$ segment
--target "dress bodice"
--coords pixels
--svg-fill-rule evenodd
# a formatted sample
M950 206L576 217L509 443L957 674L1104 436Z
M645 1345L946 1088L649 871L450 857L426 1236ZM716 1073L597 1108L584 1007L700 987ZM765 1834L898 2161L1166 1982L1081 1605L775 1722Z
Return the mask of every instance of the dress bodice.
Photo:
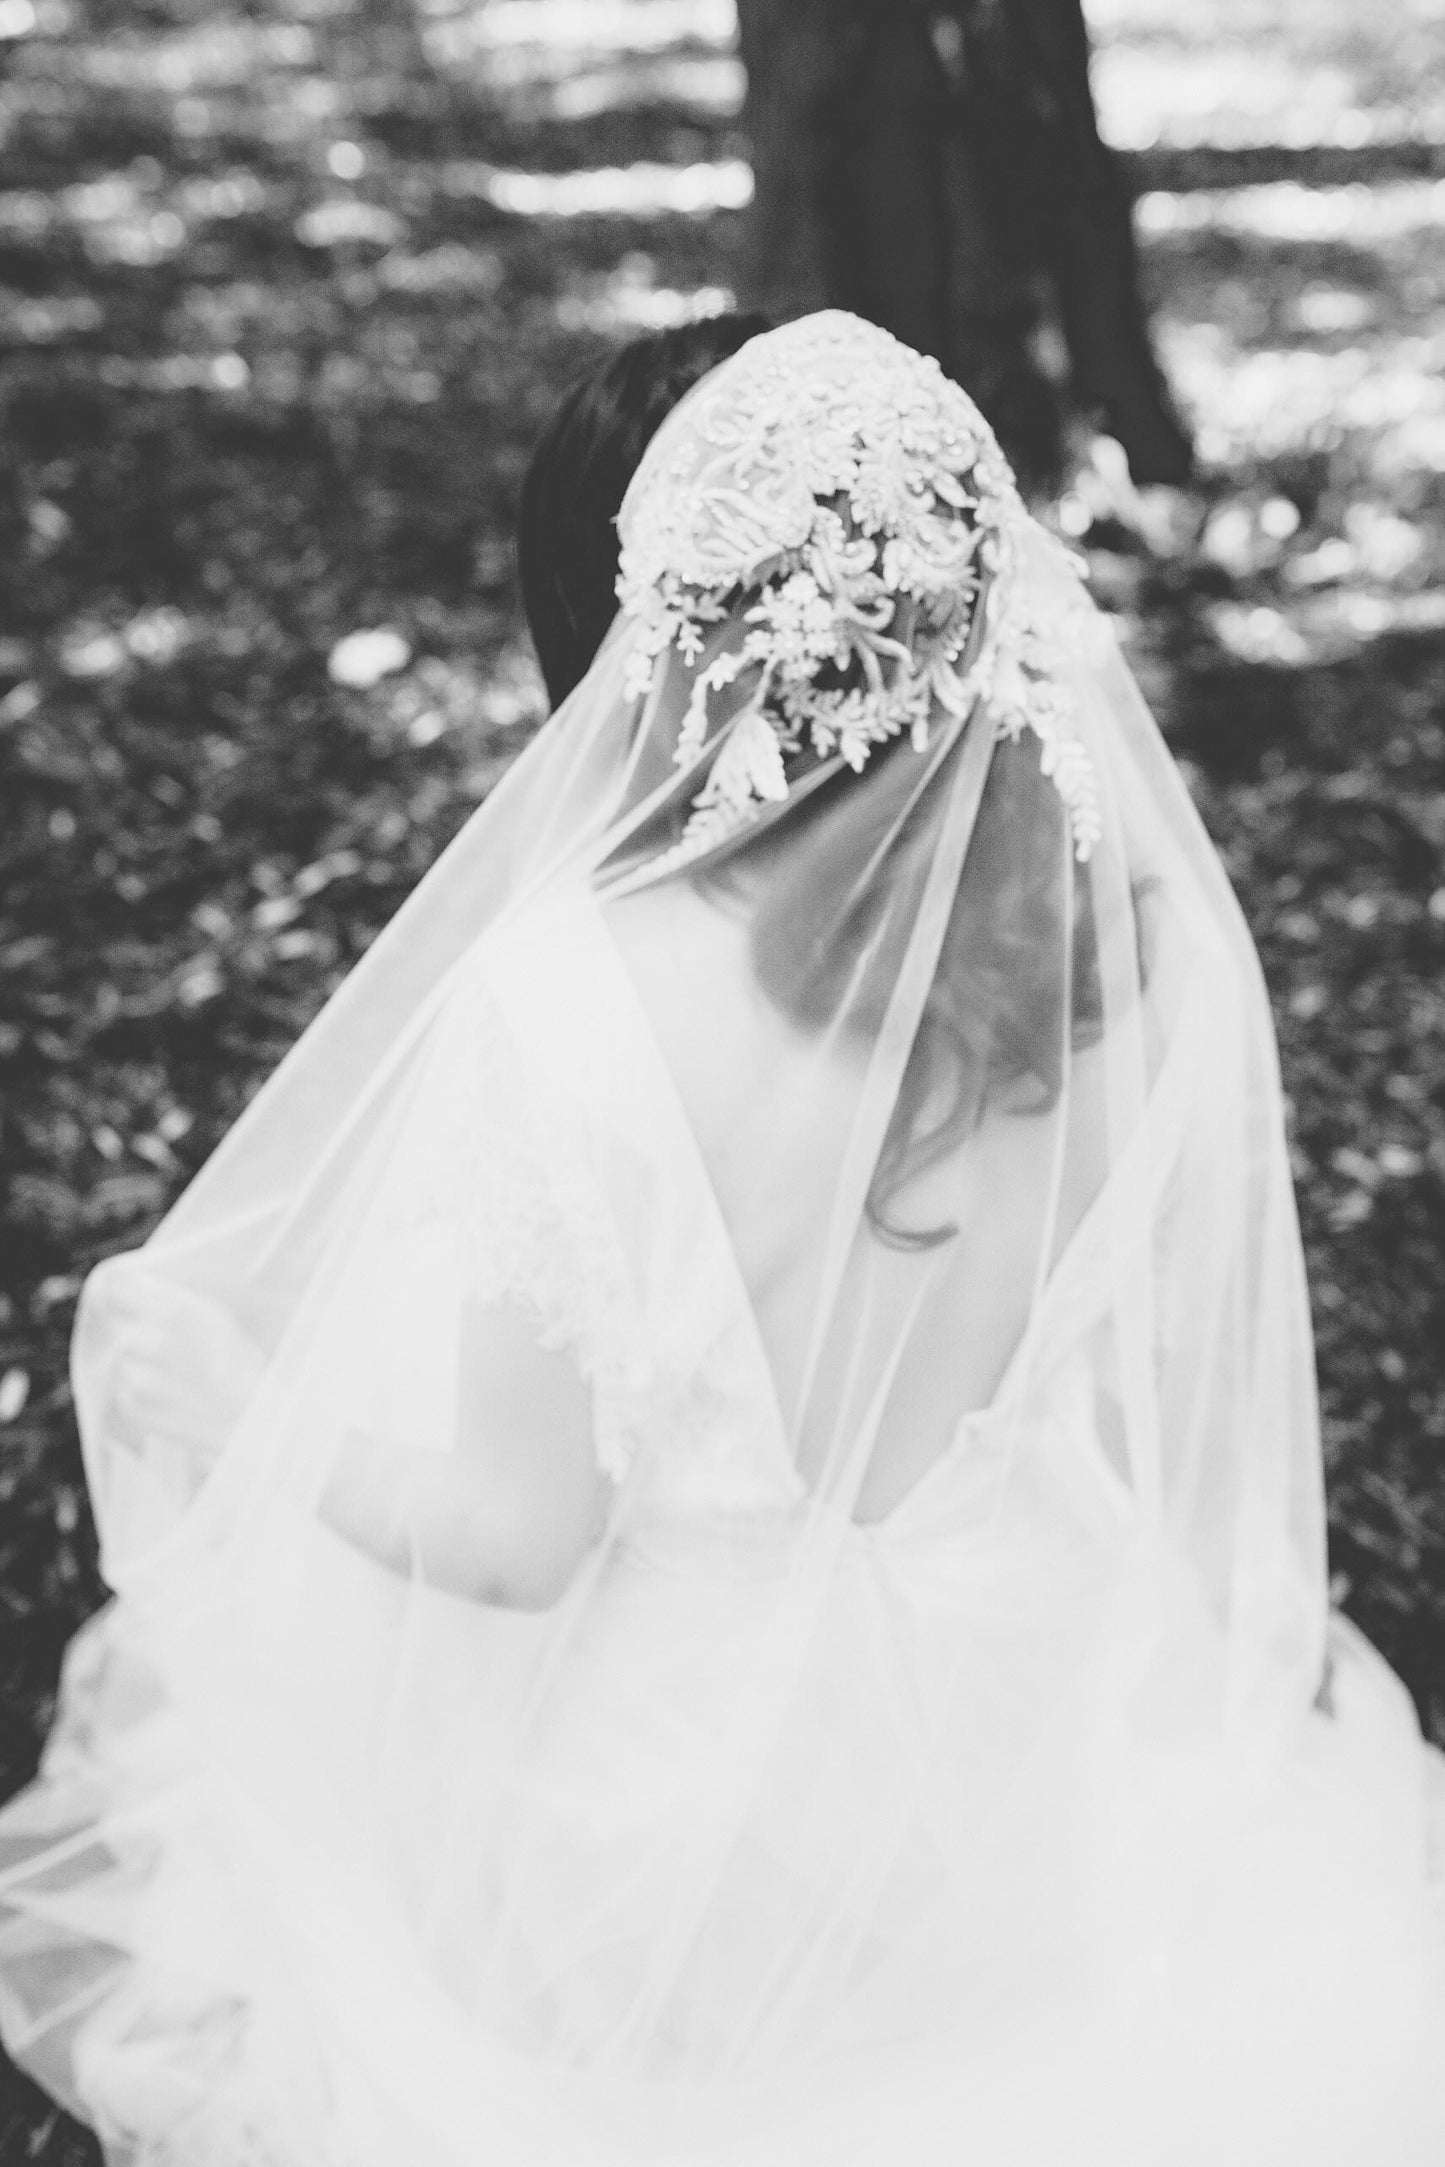
M413 1190L419 1208L457 1215L472 1289L522 1299L537 1317L545 1343L568 1348L591 1387L599 1459L605 1471L651 1501L648 1510L682 1515L785 1510L797 1501L798 1485L752 1308L701 1158L600 912L584 890L564 887L517 914L489 935L465 965L436 1049L435 1074L446 1082L425 1149L436 1179Z
M599 1461L627 1489L626 1521L641 1538L720 1537L727 1553L779 1551L807 1509L808 1487L799 1471L750 1289L702 1149L604 911L581 886L558 888L498 926L467 961L441 1028L434 1067L438 1116L423 1129L430 1178L411 1182L407 1208L457 1217L472 1289L525 1299L549 1345L568 1347L591 1386ZM1087 1379L1075 1365L1024 1411L1013 1399L1010 1364L989 1407L963 1412L929 1467L890 1510L858 1524L860 1540L914 1549L930 1535L955 1543L996 1520L1002 1484L1017 1464L1020 1424L1027 1420L1038 1463L1056 1478L1052 1510L1116 1529L1129 1501L1093 1438Z

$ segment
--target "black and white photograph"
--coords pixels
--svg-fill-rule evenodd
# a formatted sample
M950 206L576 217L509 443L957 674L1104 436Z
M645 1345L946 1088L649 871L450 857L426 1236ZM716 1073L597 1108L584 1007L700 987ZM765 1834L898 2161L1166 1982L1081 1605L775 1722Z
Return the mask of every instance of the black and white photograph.
M1445 2167L1445 12L1435 0L4 0L0 0L0 2167Z

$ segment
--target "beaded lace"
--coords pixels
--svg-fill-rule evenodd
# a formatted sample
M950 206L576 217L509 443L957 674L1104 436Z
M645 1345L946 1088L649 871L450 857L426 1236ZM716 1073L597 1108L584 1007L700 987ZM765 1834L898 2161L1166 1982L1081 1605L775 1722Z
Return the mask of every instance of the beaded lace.
M1033 526L995 439L973 402L937 365L873 326L832 311L756 341L699 387L643 459L620 518L619 604L634 628L627 688L644 699L670 650L695 674L674 757L680 769L704 761L708 772L673 858L689 859L715 847L767 806L786 800L794 778L820 760L836 759L861 772L874 748L905 733L923 751L937 728L960 728L981 711L1001 737L1032 731L1068 813L1076 856L1087 859L1101 830L1095 779L1056 676L1053 628L1037 618L1019 564L1021 540ZM713 728L712 697L736 684L746 697L721 727Z

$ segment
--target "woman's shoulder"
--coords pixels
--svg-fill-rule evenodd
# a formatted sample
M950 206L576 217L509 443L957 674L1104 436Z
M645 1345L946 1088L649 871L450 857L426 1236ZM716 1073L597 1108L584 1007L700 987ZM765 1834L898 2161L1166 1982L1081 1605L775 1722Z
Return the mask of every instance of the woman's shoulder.
M514 908L480 940L469 963L461 1004L511 1044L519 1068L530 1074L537 1104L558 1127L613 1149L624 1147L630 1165L676 1153L680 1122L696 1141L733 1107L735 1061L718 1058L725 1046L738 1055L746 1035L741 1010L742 937L680 883L615 903L595 894L583 879L553 884Z

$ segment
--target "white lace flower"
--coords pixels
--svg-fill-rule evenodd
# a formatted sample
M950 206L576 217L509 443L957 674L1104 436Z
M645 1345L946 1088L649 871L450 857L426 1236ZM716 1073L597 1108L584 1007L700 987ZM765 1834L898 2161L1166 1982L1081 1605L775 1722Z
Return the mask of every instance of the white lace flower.
M837 312L810 317L754 341L705 381L649 446L621 511L619 601L635 632L626 690L634 698L653 684L658 657L670 647L692 668L704 650L706 629L738 616L746 630L739 655L698 671L675 751L680 768L710 763L679 847L686 856L711 847L787 791L790 761L836 758L861 771L874 748L906 732L920 750L930 742L935 715L961 728L981 703L1003 736L1031 730L1068 810L1077 855L1086 857L1098 835L1098 807L1090 763L1074 732L1045 630L1031 622L1014 569L1019 535L1030 525L1007 464L974 404L937 366L876 328ZM757 674L751 701L709 749L708 699L750 666Z
M825 406L809 417L809 425L798 446L798 476L816 502L839 494L852 495L856 486L859 459L855 419L847 407Z
M921 463L907 456L896 436L874 432L859 451L857 477L848 495L856 524L864 534L904 531L929 499L929 488Z
M787 799L788 787L778 737L762 715L755 711L740 716L714 766L707 787L720 800L746 807L753 802L775 802Z
M896 733L886 727L886 720L857 692L846 697L839 715L837 748L844 761L856 772L862 771L873 745Z
M824 594L812 573L804 570L793 573L777 586L765 589L758 602L746 612L747 622L766 629L767 655L784 681L809 681L822 661L839 658L840 636L833 600Z

